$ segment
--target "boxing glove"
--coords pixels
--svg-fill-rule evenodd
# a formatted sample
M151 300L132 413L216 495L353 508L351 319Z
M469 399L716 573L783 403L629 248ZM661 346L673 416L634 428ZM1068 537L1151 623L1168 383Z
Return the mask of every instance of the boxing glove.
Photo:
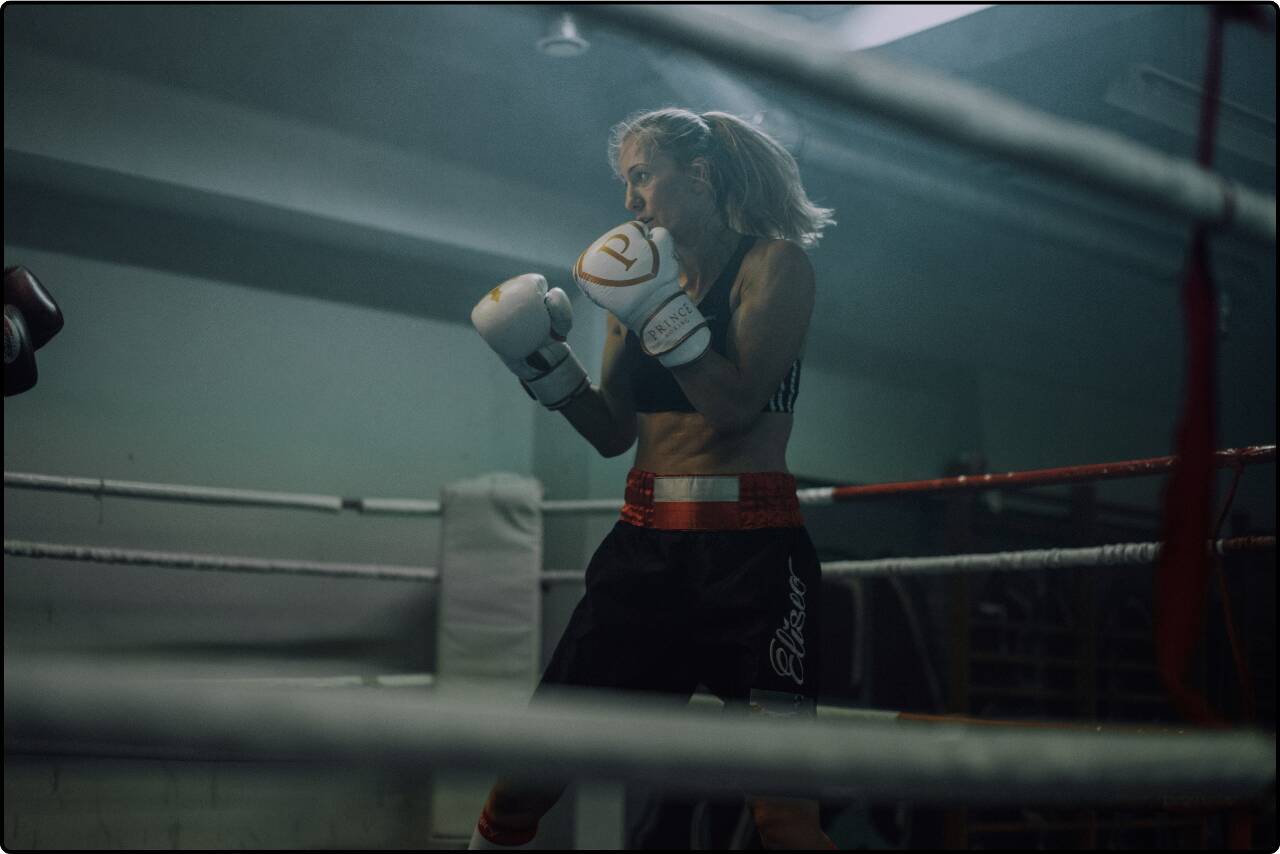
M35 357L35 350L31 343L31 337L21 314L15 307L6 305L4 311L4 397L22 393L35 385L37 380L37 371Z
M659 227L650 230L640 221L631 221L611 230L590 245L579 257L574 268L575 281L590 300L615 315L621 323L636 334L645 353L657 357L664 366L670 368L689 363L703 355L710 345L711 335L704 317L679 284L679 269L672 239L666 229Z
M38 376L34 352L45 345L63 326L63 315L55 300L29 271L19 266L4 269L4 313L5 397L19 394L36 385Z
M520 380L533 397L549 409L555 410L563 407L589 386L589 379L584 368L564 341L572 326L572 309L567 295L560 288L548 289L546 279L539 274L527 273L505 281L489 292L471 311L471 321L481 336Z
M4 269L4 306L12 306L22 313L33 350L38 350L60 331L64 322L61 310L50 294L32 274L23 267L17 266Z

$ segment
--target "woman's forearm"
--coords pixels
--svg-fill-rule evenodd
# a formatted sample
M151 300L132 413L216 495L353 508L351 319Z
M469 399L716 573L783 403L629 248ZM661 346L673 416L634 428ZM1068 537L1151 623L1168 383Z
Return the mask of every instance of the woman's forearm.
M615 414L599 387L591 386L560 410L572 426L604 457L614 457L626 452L634 444L636 437L636 428L633 415L630 424Z
M702 357L693 362L672 369L672 373L690 402L699 413L703 415L716 431L723 434L737 433L749 427L761 412L764 403L756 404L742 382L739 370L732 362L714 351L708 350Z

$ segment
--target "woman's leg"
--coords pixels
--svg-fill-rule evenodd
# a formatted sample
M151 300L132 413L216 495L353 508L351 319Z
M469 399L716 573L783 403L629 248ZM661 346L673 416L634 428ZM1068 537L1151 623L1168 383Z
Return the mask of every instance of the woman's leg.
M718 626L710 662L723 681L719 693L726 698L726 712L764 718L779 728L778 738L785 738L787 723L815 718L821 668L821 573L817 554L803 528L767 532L748 532L721 545L722 560L740 582L732 587L738 597L725 605L738 605L736 622ZM834 845L821 828L818 801L805 799L752 796L748 800L764 849L835 849Z
M832 849L836 847L821 828L819 817L819 806L818 801L778 798L753 798L749 802L764 849L802 849L815 850Z
M594 692L628 692L667 698L676 705L685 704L698 683L691 663L678 653L686 646L684 639L688 618L680 588L679 565L667 560L673 535L618 524L599 546L587 570L587 590L570 619L530 704L534 709L544 700L589 700ZM472 848L512 847L532 842L542 817L557 803L568 781L504 775L491 789L472 840Z
M536 835L539 822L556 803L565 790L565 784L539 783L507 777L498 780L492 788L483 809L469 849L488 850L523 846L531 842Z

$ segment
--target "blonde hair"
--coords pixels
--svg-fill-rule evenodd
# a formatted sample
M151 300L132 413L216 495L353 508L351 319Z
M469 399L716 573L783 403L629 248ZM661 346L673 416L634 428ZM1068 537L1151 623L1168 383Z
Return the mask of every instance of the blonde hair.
M680 107L636 113L614 126L609 136L608 154L611 167L617 174L622 145L633 140L650 150L660 150L673 158L680 167L688 167L696 158L703 157L708 165L708 180L714 192L716 205L727 225L740 233L764 237L789 239L807 247L816 246L825 227L835 224L834 210L814 205L803 188L796 160L780 143L764 132L731 114L720 112L695 113Z

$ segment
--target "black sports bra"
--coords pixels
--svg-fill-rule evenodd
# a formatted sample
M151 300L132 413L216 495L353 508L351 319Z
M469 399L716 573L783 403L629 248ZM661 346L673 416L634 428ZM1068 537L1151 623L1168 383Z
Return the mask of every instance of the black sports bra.
M670 411L691 412L695 409L669 370L656 359L643 354L634 332L628 332L624 344L626 355L634 365L631 377L637 412L648 413ZM745 255L755 243L756 238L745 235L720 276L698 305L711 333L711 350L725 355L731 291ZM798 394L802 359L796 358L763 412L792 413Z

